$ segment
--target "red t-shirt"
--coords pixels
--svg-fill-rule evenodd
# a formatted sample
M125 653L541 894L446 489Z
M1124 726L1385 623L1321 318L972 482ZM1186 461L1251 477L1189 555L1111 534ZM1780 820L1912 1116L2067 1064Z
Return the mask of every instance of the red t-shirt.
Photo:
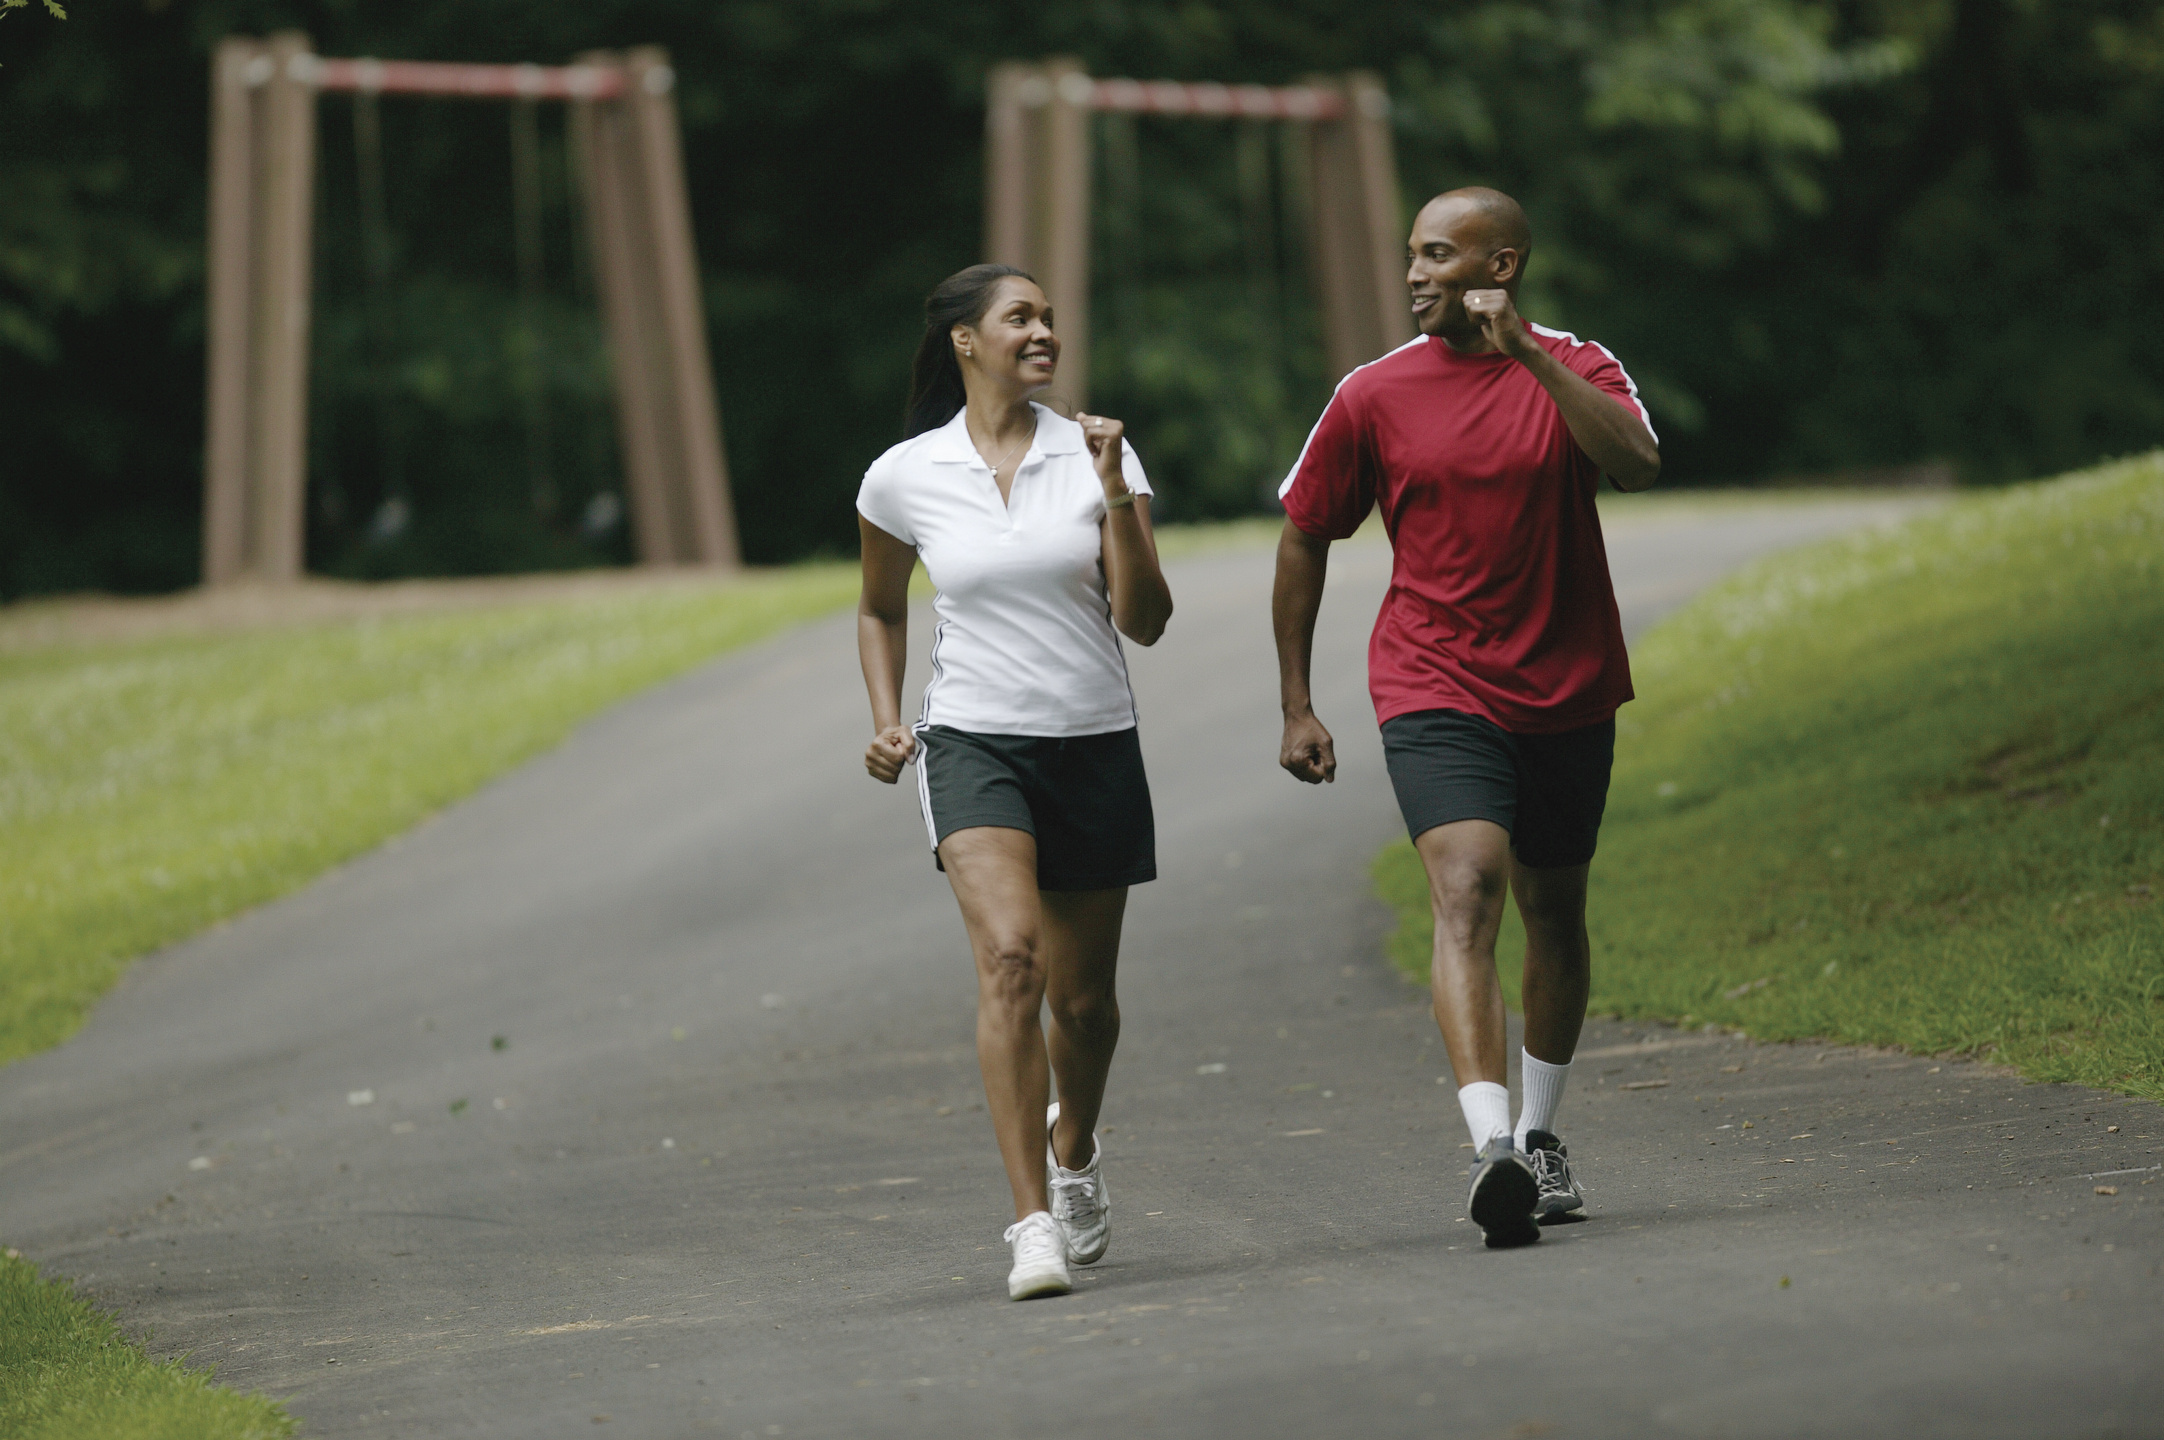
M1378 502L1394 551L1393 577L1371 637L1368 670L1378 722L1430 708L1482 714L1513 733L1554 733L1606 721L1634 694L1595 501L1601 472L1572 437L1554 401L1528 369L1501 353L1461 354L1436 337L1422 337L1345 376L1279 493L1289 518L1304 533L1329 540L1349 537ZM1528 330L1551 354L1651 425L1634 385L1610 351L1566 333L1529 325Z

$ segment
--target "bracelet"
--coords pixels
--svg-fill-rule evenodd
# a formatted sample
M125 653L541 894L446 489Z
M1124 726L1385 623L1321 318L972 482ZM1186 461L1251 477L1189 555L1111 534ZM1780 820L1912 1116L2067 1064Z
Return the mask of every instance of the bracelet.
M1114 510L1129 507L1135 503L1136 497L1135 493L1129 489L1114 497L1108 497L1105 502L1105 507L1108 512Z

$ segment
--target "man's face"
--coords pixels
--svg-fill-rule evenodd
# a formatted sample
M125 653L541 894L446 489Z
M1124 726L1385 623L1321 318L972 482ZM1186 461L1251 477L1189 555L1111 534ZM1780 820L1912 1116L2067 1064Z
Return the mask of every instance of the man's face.
M1463 294L1468 289L1504 288L1515 281L1520 260L1517 250L1495 248L1492 224L1478 206L1463 200L1443 199L1429 203L1417 216L1408 243L1408 283L1416 325L1426 335L1437 336L1462 349L1483 342L1481 328L1464 309Z

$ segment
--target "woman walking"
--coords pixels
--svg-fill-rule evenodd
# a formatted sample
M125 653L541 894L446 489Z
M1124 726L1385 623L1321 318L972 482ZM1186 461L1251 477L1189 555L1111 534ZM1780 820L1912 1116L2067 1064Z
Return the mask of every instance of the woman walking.
M1072 421L1029 399L1053 382L1060 348L1049 303L1033 278L1009 266L976 265L947 278L927 297L927 328L915 359L905 439L869 467L858 498L864 569L858 640L876 733L864 756L870 775L892 785L912 758L934 860L954 889L973 951L978 982L977 1043L989 1109L1015 1202L1009 1294L1014 1300L1069 1291L1068 1263L1094 1264L1109 1245L1108 1202L1094 1129L1120 1024L1114 979L1127 887L1156 878L1153 819L1119 633L1147 646L1160 637L1173 607L1157 558L1148 514L1150 488L1119 421L1085 414ZM901 723L909 576L920 556L937 590L931 677L916 726ZM1039 1015L1050 1004L1049 1046Z

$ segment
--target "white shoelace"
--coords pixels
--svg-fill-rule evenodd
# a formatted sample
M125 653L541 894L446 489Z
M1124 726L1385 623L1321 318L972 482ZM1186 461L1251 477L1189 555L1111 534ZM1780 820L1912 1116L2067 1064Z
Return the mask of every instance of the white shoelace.
M1054 1258L1065 1260L1065 1243L1057 1225L1046 1212L1037 1212L1009 1226L1004 1233L1005 1242L1015 1246L1015 1261L1018 1266Z
M1061 1212L1063 1202L1064 1212L1069 1219L1088 1220L1094 1216L1097 1206L1098 1186L1095 1177L1084 1174L1057 1174L1049 1181L1056 1214Z

